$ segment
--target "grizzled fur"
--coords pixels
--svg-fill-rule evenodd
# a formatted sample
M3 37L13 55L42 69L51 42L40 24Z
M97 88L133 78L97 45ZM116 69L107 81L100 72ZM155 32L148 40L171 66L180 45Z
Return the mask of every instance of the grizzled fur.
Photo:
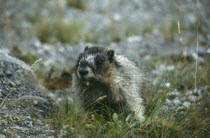
M111 109L114 112L123 113L127 114L131 112L135 112L135 118L143 122L145 118L144 116L143 95L146 89L147 81L144 71L134 62L124 56L116 54L113 50L109 50L105 48L99 47L86 47L83 53L81 53L75 66L73 70L72 83L72 91L76 93L77 97L82 105L87 109L103 114L107 108Z

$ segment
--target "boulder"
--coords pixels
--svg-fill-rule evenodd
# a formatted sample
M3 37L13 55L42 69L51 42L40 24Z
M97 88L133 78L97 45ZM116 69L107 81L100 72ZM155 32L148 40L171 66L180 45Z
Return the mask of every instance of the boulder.
M46 91L39 83L33 71L30 66L21 61L6 54L0 50L0 137L15 137L13 136L20 137L53 137L54 131L46 122L46 118L54 108L54 102L47 96Z

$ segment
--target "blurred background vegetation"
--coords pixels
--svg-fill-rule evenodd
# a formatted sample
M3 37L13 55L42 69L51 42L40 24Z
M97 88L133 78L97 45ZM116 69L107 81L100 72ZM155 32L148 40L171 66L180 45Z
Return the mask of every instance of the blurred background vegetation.
M191 0L185 1L178 0L180 1L173 2L162 0L155 2L145 0L128 2L124 0L116 0L112 1L106 0L102 1L92 0L46 0L42 1L38 0L32 2L28 0L19 0L18 2L1 0L1 25L1 38L14 37L25 39L36 37L42 42L49 43L54 43L59 42L63 43L74 44L82 41L87 42L105 43L108 44L112 42L118 42L132 36L148 34L155 35L159 35L166 41L177 41L179 38L177 27L177 23L179 20L181 27L182 35L186 40L186 44L194 40L196 33L191 33L195 28L196 21L199 25L199 35L203 35L204 42L208 36L209 19L208 0L199 2L196 9L196 2Z

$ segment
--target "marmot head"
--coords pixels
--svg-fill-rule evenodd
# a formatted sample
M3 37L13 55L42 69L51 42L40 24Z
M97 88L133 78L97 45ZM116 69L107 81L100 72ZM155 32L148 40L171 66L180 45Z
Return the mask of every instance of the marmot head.
M86 46L83 53L80 54L76 66L76 73L80 81L86 84L87 85L89 85L89 82L94 81L101 81L99 80L105 77L109 77L113 66L114 60L114 52L113 50L109 50L105 48L99 47L90 47Z

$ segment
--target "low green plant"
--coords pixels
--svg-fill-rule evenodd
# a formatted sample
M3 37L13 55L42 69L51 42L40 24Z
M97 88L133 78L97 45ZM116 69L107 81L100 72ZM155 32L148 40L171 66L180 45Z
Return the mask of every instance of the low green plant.
M32 64L39 59L38 55L34 54L33 54L29 52L30 53L27 53L22 55L21 60L25 61L27 64L31 65Z
M117 43L121 41L126 39L128 37L132 36L139 35L139 33L141 29L138 24L126 21L116 21L112 20L112 22L108 24L104 27L99 30L94 30L94 29L90 31L92 33L87 37L87 41L97 43L108 43L108 44L112 42L116 42Z
M188 110L185 114L178 118L175 117L173 112L166 110L162 109L166 96L166 92L161 92L155 96L152 101L151 104L146 107L147 109L146 113L147 117L146 121L142 123L138 122L134 117L134 113L129 114L126 118L124 115L114 113L110 119L106 120L102 119L93 114L85 112L76 108L75 103L68 103L62 104L60 110L59 110L53 114L51 120L50 124L57 127L61 132L66 131L64 137L77 137L81 136L86 137L114 137L112 138L119 137L132 137L136 136L157 137L166 137L164 138L173 137L186 137L201 136L205 136L207 133L204 128L207 127L207 121L204 116L199 113L196 108L192 108ZM202 126L202 128L198 127Z
M167 41L174 41L175 35L178 34L177 27L177 21L174 19L168 19L170 20L166 20L162 25L161 24L160 31L162 35L166 42Z
M151 20L150 22L146 22L143 24L143 28L142 32L145 33L151 33L153 31L154 27L154 21L152 22Z
M86 10L88 8L87 1L83 0L66 0L67 4L69 7L73 7L81 10Z
M63 43L67 43L71 44L76 43L80 41L84 41L88 31L84 25L76 21L68 21L58 18L53 19L49 18L43 18L35 24L35 30L34 35L38 37L42 42L51 43L59 42Z
M18 46L14 46L11 51L10 53L11 55L20 59L26 63L30 65L31 65L40 58L39 57L39 56L35 54L30 52L24 53L22 52Z

